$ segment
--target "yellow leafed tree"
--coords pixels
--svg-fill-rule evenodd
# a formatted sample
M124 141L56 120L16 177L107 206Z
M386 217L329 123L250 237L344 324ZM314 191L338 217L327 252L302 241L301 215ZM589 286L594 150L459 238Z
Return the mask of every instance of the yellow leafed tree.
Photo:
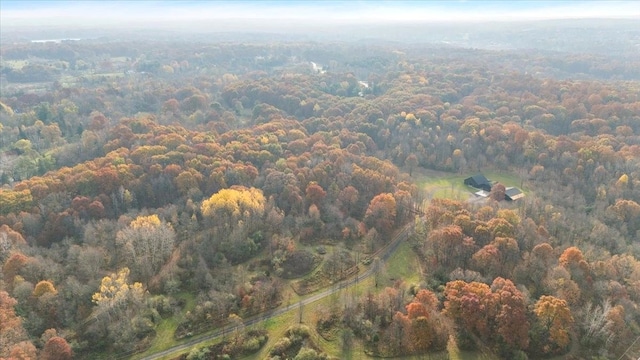
M246 221L250 221L261 217L264 213L266 200L261 190L252 187L248 188L240 186L236 186L228 189L221 190L203 202L201 210L204 216L210 218L215 218L215 222L225 224L231 225L241 220Z
M238 263L245 260L259 249L262 240L260 230L264 226L263 217L265 213L266 201L262 191L252 187L235 186L222 190L203 201L201 208L205 221L211 228L211 234L209 241L203 242L201 253L206 258L212 258L216 251L224 254L227 259L233 263Z
M123 268L116 273L104 277L101 282L100 291L94 294L92 297L93 302L97 305L99 309L107 310L118 305L132 301L142 300L144 293L144 291L141 283L137 282L129 285L128 281L130 270L127 268Z
M620 188L622 188L627 187L629 182L629 178L627 174L622 174L616 183L616 186Z
M138 217L130 223L130 227L134 229L145 228L152 228L156 226L160 225L161 222L158 216L154 214L155 215L145 216L140 216Z
M33 293L34 297L39 297L47 293L49 293L53 295L57 295L57 291L54 286L50 281L43 280L38 283L35 287Z
M96 338L96 342L105 341L111 344L112 348L119 351L132 348L133 344L153 327L153 323L146 317L148 306L145 300L146 292L140 282L129 282L129 268L123 268L117 272L104 277L101 282L98 292L93 294L92 300L95 305L92 316L88 319L86 332Z

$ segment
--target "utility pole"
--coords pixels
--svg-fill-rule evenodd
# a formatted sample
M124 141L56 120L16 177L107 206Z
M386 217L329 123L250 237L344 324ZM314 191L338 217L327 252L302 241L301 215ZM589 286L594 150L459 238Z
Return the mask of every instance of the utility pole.
M299 321L300 325L302 322L303 316L303 312L304 306L302 301L303 300L299 301L298 313Z

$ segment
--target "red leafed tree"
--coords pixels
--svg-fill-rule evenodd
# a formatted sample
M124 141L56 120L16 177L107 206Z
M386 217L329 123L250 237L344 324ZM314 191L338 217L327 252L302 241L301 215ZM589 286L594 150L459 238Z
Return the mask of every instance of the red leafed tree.
M326 195L326 192L321 186L314 182L312 182L307 186L306 191L306 197L309 201L310 203L319 206Z
M495 316L495 299L488 285L476 282L467 283L460 280L446 283L445 292L444 314L451 318L462 329L486 341L490 335L490 324L489 320Z
M439 301L437 297L434 293L430 291L425 289L421 289L415 296L414 300L424 305L427 309L431 309L436 310L439 305Z
M396 216L396 201L392 194L388 193L383 193L374 197L371 201L365 215L364 221L367 228L374 228L384 236L388 237L393 229L395 224Z
M498 306L498 312L496 316L496 324L497 332L505 343L510 347L524 350L528 347L529 341L529 323L527 317L527 305L523 295L515 286L512 281L501 278L496 278L491 285L492 292L496 295L496 299Z
M493 186L492 185L491 191L489 197L494 200L497 201L501 201L505 199L505 194L506 190L505 186L499 183L498 183Z
M410 320L407 316L400 312L396 312L389 326L386 330L381 339L384 346L388 347L387 352L394 354L409 354L413 352L412 333L411 335L412 325Z
M46 343L42 351L41 358L43 360L69 360L73 358L72 350L70 346L65 339L61 337L56 336L49 339Z
M106 216L106 214L104 206L102 202L98 200L93 200L89 205L87 209L87 210L89 214L92 218L102 218Z
M494 244L490 244L485 246L474 254L472 257L473 263L476 269L486 275L491 277L495 276L500 273L501 265L501 254L498 248Z
M428 238L427 244L432 248L438 263L446 268L453 268L461 265L464 261L465 250L468 246L465 243L465 237L461 228L456 225L450 225L438 229L431 232Z
M357 203L359 195L358 190L351 186L347 186L340 192L339 196L339 200L342 204L343 210L347 215L351 215L354 208Z

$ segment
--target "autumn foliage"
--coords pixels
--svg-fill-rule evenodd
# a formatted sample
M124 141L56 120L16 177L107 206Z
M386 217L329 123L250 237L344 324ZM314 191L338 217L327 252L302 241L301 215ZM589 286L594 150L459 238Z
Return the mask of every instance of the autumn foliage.
M488 350L505 359L545 356L620 358L639 332L640 274L637 245L640 223L640 102L637 95L640 64L632 51L610 52L611 43L634 37L629 33L606 42L606 56L565 53L506 52L384 44L253 43L249 45L221 42L195 46L187 42L80 42L36 44L7 41L2 48L3 89L0 101L0 254L3 290L0 294L0 357L65 359L73 355L63 337L42 334L54 327L73 344L77 358L122 357L153 343L158 324L180 323L175 337L185 337L235 321L284 305L293 282L305 280L309 290L329 285L349 271L375 270L376 286L359 297L338 296L327 335L339 334L346 350L362 343L366 351L379 356L417 355L441 350L454 343L463 348ZM422 183L480 172L493 172L505 182L494 185L490 198L504 200L507 183L525 188L528 196L515 202L441 199L441 192L456 193L457 189L426 189ZM411 284L404 284L376 253L406 224L411 224L405 244L415 251ZM309 71L308 63L325 64L326 72Z
M69 360L73 359L73 354L71 348L65 339L60 337L55 336L51 338L46 342L42 351L41 359L46 360Z
M385 236L389 235L394 227L396 219L396 201L392 194L378 194L372 199L366 212L364 221L368 228L374 228L379 232Z

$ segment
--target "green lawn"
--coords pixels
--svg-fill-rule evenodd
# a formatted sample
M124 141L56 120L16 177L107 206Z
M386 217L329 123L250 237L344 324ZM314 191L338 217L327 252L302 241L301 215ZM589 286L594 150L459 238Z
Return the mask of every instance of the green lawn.
M517 187L524 191L527 189L523 181L521 181L520 177L516 175L510 173L496 172L492 171L488 171L484 173L487 178L491 181L497 181L501 183L507 187ZM474 174L469 174L470 176Z
M175 331L179 323L178 317L172 316L161 320L156 328L156 335L152 341L149 349L143 353L133 357L134 358L139 358L145 355L151 354L158 352L176 345L179 343L174 336ZM195 306L195 297L191 293L183 292L176 295L176 297L184 301L185 303L182 313L183 316L187 311L191 311Z
M269 351L278 340L285 335L286 330L291 326L297 323L298 315L298 309L296 309L270 319L256 325L257 327L261 327L269 332L269 338L266 344L256 353L245 358L255 360L268 358ZM313 303L304 307L302 311L307 311L307 309L312 307Z
M174 335L176 329L178 325L178 321L175 317L172 317L161 320L156 329L156 336L152 342L151 346L146 353L151 354L162 350L177 344Z
M389 279L403 279L408 284L416 284L420 282L419 262L418 261L416 253L412 250L410 244L407 242L403 242L385 265L385 270Z
M423 169L415 169L412 179L420 189L424 191L428 198L444 198L460 200L465 200L474 193L476 189L464 185L464 179L477 173L473 172L462 174L442 172ZM484 175L491 181L496 181L501 183L507 187L518 187L526 193L526 187L517 175L502 172L492 171L483 171Z

